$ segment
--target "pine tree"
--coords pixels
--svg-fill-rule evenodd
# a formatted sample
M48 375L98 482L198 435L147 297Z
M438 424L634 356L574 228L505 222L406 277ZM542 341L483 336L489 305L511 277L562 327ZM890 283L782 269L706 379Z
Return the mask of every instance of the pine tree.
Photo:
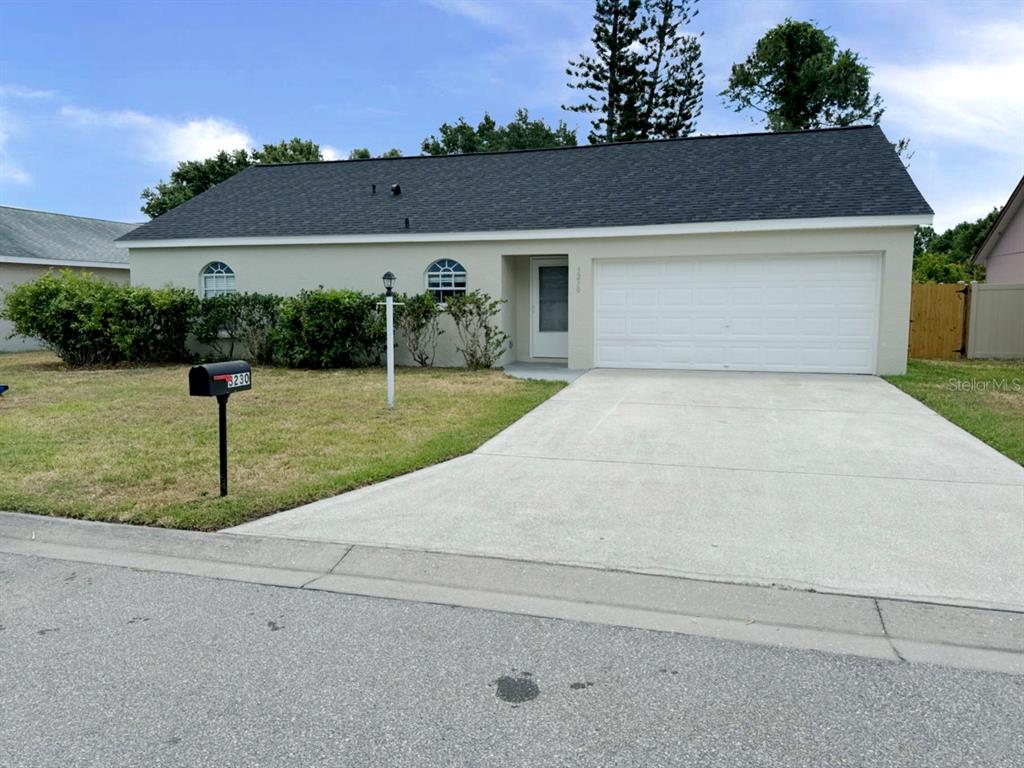
M566 73L573 81L569 83L570 87L589 92L582 104L562 107L568 111L595 114L588 140L593 143L641 139L637 127L637 118L640 75L640 56L636 49L639 45L642 29L639 23L640 0L597 0L594 16L595 24L592 40L596 56L581 54L576 61L570 61Z
M586 99L580 104L562 107L570 111L594 114L588 139L592 143L687 136L695 129L695 121L700 112L704 78L699 38L683 30L698 13L691 9L697 0L597 0L593 40L595 56L581 55L566 70L570 87L587 92Z

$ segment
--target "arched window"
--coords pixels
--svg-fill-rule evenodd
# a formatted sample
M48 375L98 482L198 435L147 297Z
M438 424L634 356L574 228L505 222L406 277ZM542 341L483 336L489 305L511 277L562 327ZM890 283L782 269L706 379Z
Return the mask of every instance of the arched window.
M441 259L432 263L428 268L426 274L426 288L439 303L444 303L448 297L457 294L464 294L467 289L467 273L463 266L455 260L449 259Z
M236 292L235 275L232 269L222 262L212 262L204 267L201 274L201 288L203 298L207 298Z

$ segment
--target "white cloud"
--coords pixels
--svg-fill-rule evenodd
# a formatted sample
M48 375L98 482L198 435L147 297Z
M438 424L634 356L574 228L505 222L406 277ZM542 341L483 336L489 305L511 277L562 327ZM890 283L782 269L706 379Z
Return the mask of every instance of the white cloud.
M324 160L330 161L343 159L342 151L330 145L320 145L320 150Z
M108 111L87 109L73 106L65 106L60 111L61 116L79 125L110 128L129 132L141 148L147 158L153 162L170 163L207 158L222 150L228 151L252 147L255 141L246 131L225 119L213 117L180 121L148 115L131 110Z
M924 61L910 65L880 64L874 67L873 83L888 106L882 122L895 125L914 139L934 137L1021 157L1024 153L1024 49L1024 24L1003 23L996 25L978 25L962 29L946 46L947 50L964 51L957 61Z
M429 0L429 4L438 9L452 14L464 17L488 27L504 28L510 25L511 21L505 13L500 4L483 0Z
M3 121L0 125L0 181L9 181L21 184L27 184L31 182L31 177L29 173L17 165L11 160L8 145L10 138L10 133L6 126L10 119L5 113L2 117Z
M35 89L14 84L0 84L0 97L35 100L52 98L56 96L56 92L51 90Z

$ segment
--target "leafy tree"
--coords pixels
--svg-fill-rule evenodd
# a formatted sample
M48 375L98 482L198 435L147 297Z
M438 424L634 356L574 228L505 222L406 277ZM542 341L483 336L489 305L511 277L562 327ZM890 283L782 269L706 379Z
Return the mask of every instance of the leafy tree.
M771 29L758 40L745 62L733 65L728 86L721 94L739 111L753 109L764 114L766 127L774 131L845 126L863 122L878 123L884 110L880 95L870 93L870 70L857 54L848 49L839 51L836 39L813 23L788 19Z
M220 151L214 157L199 161L184 161L179 163L167 182L160 180L153 189L146 187L141 194L144 204L140 210L152 218L161 215L250 166L252 162L248 152L243 149L232 152Z
M989 214L972 222L968 221L962 222L940 234L936 234L931 227L919 227L915 235L913 277L915 282L930 282L947 283L983 279L984 268L974 262L973 258L999 214L1000 208L994 208Z
M283 140L277 144L265 144L261 150L252 150L252 161L256 164L272 164L319 161L324 160L318 145L310 140L302 140L296 137L287 142Z
M475 128L462 117L453 125L445 123L439 127L439 136L433 135L423 140L421 147L425 154L434 155L470 154L482 152L576 146L577 142L575 130L571 129L561 120L555 128L550 127L542 119L530 120L527 109L521 108L516 111L515 118L504 126L500 125L486 112L479 124Z
M355 148L350 151L347 160L353 160L372 159L372 154L368 148ZM402 151L396 148L392 148L378 155L379 158L396 158L402 156Z
M595 50L595 56L583 54L569 63L566 73L570 78L569 87L586 92L583 103L562 107L570 111L594 114L588 139L592 143L683 137L692 133L701 109L704 73L700 58L700 36L683 31L697 14L695 0L597 0L594 16L595 22L592 40Z
M277 144L265 144L262 149L251 151L240 149L232 152L220 151L214 157L196 161L181 161L171 175L169 181L160 180L153 189L148 187L142 191L141 197L144 202L141 210L152 218L160 215L229 178L252 165L323 160L319 146L311 141L294 138L288 142L282 141Z
M930 243L934 239L936 234L934 230L931 226L918 226L915 231L914 240L914 247L913 254L915 258L928 251Z
M987 215L972 222L966 221L960 223L940 234L933 237L929 244L928 250L941 253L948 253L959 261L967 261L972 259L981 245L1001 211L1001 207L995 207Z

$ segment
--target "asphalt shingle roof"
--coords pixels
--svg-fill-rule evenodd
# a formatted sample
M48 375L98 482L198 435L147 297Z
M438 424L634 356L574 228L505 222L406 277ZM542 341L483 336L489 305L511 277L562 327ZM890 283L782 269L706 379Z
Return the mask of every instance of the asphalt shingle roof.
M861 127L786 133L766 133L468 155L254 166L133 231L124 240L277 236L382 234L403 232L424 233L498 231L849 216L932 214L930 209L879 127ZM390 193L393 183L401 186L400 195Z
M114 240L136 228L138 224L115 222L4 206L0 206L0 260L4 257L40 259L68 262L109 262L113 265L128 264L127 250L114 246Z

